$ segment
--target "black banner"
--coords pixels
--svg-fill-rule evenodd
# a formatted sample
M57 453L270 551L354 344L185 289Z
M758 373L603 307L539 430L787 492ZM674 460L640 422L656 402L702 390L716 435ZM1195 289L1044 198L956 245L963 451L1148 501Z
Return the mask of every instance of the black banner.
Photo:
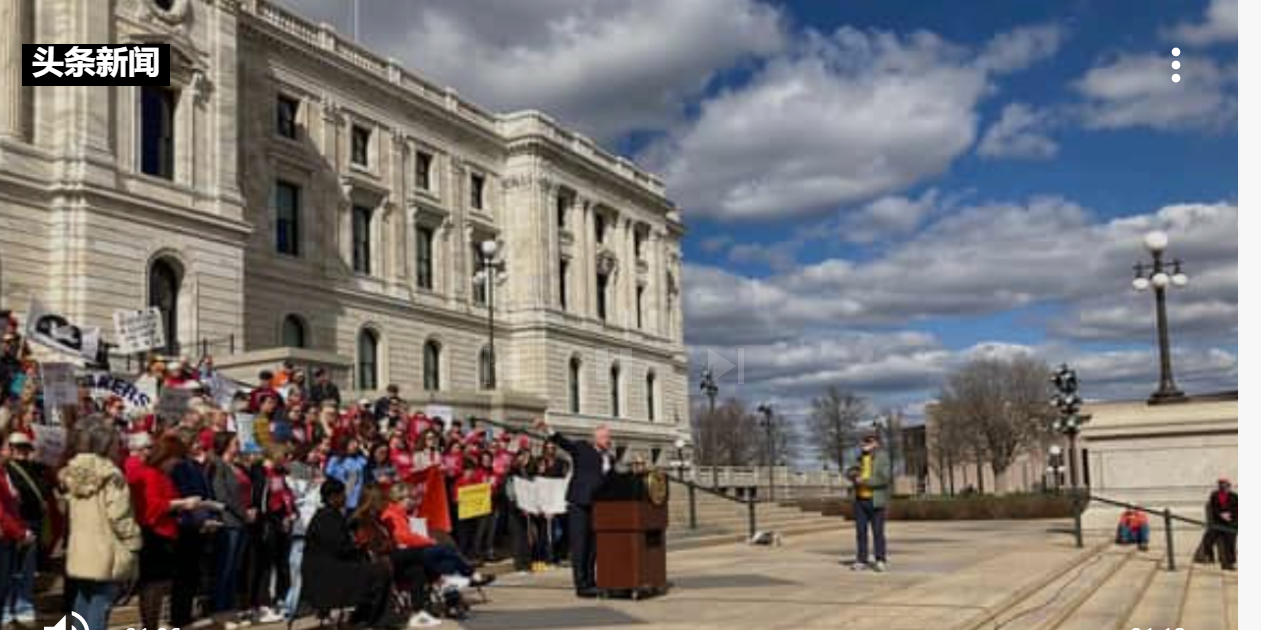
M22 82L23 86L48 85L133 85L170 86L170 44L136 44L122 45L100 44L23 44L22 69Z

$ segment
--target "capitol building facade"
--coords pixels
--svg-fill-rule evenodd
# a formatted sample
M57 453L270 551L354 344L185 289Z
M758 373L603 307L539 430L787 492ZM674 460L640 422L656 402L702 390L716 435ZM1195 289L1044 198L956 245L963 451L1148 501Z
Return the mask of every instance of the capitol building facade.
M283 361L330 370L348 396L375 396L393 382L412 405L450 408L455 413L518 422L543 414L556 426L575 430L606 421L623 442L660 452L688 434L688 359L682 337L680 216L659 179L537 112L491 113L336 33L264 0L0 0L0 301L19 314L33 298L77 324L100 327L110 339L114 310L160 307L172 355L212 354L223 370L245 381ZM165 43L171 46L171 86L167 87L21 86L19 57L22 43Z

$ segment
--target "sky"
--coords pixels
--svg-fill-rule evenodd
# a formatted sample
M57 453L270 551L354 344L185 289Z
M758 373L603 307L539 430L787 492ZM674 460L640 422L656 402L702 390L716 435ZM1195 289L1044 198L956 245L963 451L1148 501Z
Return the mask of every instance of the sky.
M1175 377L1190 394L1237 389L1237 0L978 0L970 2L886 0L360 0L360 41L493 110L539 109L662 175L687 224L683 289L687 342L696 371L712 350L734 362L743 348L743 381L732 371L719 380L720 396L770 403L788 418L801 419L824 386L836 384L870 398L872 405L919 417L951 369L972 358L1023 353L1077 367L1087 399L1145 398L1157 378L1153 295L1130 290L1134 263L1147 257L1141 237L1154 228L1169 232L1169 255L1183 259L1191 284L1169 294ZM307 16L349 33L352 0L282 0Z

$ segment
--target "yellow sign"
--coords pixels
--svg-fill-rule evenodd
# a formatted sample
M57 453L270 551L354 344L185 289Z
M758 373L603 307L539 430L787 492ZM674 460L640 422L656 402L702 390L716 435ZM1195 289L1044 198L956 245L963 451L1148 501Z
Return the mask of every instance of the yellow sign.
M492 510L491 483L474 484L458 488L458 519L463 520L476 518L490 514Z

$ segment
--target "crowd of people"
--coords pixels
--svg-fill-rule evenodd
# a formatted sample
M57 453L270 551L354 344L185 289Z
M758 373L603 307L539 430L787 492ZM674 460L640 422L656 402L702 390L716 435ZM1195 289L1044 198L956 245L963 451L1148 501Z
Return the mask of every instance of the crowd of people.
M522 511L514 500L514 486L523 479L568 477L570 462L557 453L556 443L457 418L431 418L409 406L393 385L381 399L346 402L328 373L316 368L310 375L288 364L258 373L258 382L222 397L222 382L208 356L197 363L153 357L133 382L139 389L161 393L169 388L188 389L188 407L176 417L159 413L156 404L136 406L126 397L81 386L78 405L45 409L39 363L10 317L0 350L0 530L0 620L34 625L37 573L64 569L64 611L81 614L91 629L107 628L111 608L129 596L137 599L144 628L185 627L196 619L213 616L230 628L250 623L276 622L313 611L354 608L350 621L362 627L424 627L465 611L461 592L493 581L478 568L506 553L517 571L540 570L566 561L564 518ZM490 512L460 519L461 490L490 487ZM169 597L169 619L160 619Z

